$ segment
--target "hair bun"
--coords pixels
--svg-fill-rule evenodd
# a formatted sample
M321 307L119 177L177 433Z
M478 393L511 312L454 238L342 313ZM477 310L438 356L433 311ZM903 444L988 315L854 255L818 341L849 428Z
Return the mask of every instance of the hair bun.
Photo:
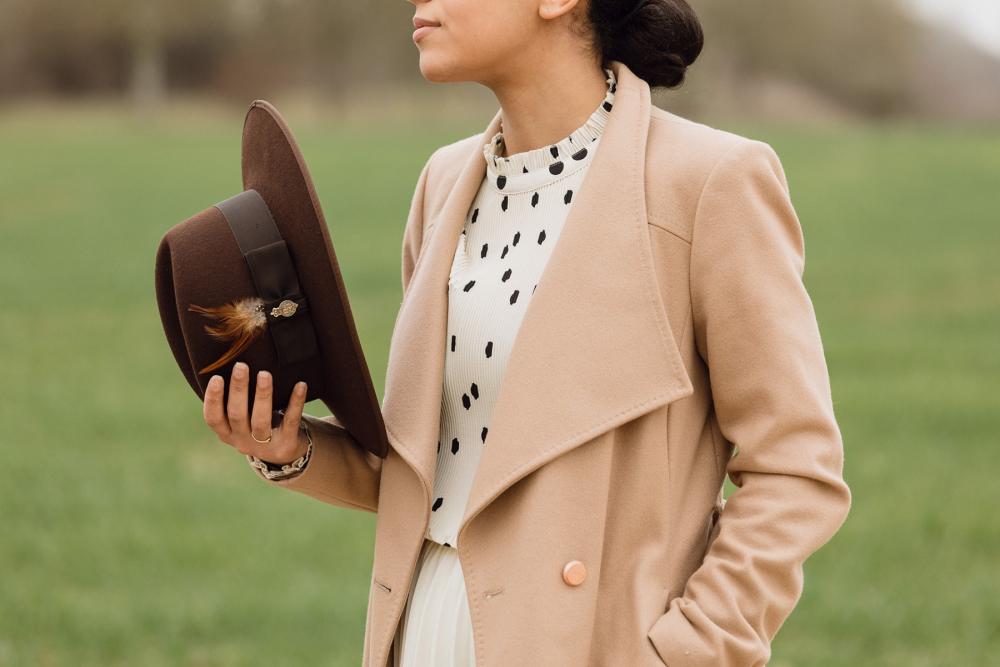
M604 61L619 60L652 87L678 87L684 80L686 70L700 55L704 41L701 24L695 12L685 0L630 0L626 4L616 0L591 0L588 13ZM629 6L622 12L622 4Z

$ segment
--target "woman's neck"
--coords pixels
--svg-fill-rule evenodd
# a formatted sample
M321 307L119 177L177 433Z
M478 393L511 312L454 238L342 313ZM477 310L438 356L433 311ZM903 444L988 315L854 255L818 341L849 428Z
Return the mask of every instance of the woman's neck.
M553 70L532 70L521 76L508 78L492 87L501 107L501 121L504 143L504 156L535 149L554 143L568 135L586 121L607 94L606 74L601 66L595 67L588 60L587 67L575 70L568 64Z

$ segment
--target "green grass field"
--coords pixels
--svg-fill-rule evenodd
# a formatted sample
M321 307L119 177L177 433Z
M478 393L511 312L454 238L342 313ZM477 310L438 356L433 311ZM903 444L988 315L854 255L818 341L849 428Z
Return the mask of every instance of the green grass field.
M3 530L0 548L0 665L357 665L360 661L375 515L347 511L265 484L235 451L218 442L201 420L201 403L183 380L168 350L153 299L153 261L157 243L168 227L239 190L241 111L226 120L151 128L114 115L17 113L0 116L0 280L4 297L0 327L4 385L0 446L7 482L0 487ZM1000 131L907 126L829 130L724 126L771 143L782 158L806 237L806 280L820 321L846 453L846 477L853 491L853 510L841 532L807 563L805 594L774 642L773 667L862 665L908 667L997 664L1000 641L1000 520L993 506L1000 409ZM401 125L385 130L314 124L296 129L327 215L380 396L389 340L400 296L400 238L415 179L432 149L479 130L489 117L430 129ZM319 402L306 410L326 415Z

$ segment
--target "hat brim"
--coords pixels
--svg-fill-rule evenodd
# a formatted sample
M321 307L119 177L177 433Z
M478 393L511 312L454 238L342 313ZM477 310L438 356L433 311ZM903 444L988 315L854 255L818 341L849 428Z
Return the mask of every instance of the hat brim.
M364 447L382 457L387 454L388 443L381 411L355 324L347 292L323 212L303 156L290 130L279 112L267 101L258 99L253 102L246 114L242 140L242 177L244 190L255 189L267 204L296 266L302 291L309 302L325 369L326 387L321 399L339 420Z

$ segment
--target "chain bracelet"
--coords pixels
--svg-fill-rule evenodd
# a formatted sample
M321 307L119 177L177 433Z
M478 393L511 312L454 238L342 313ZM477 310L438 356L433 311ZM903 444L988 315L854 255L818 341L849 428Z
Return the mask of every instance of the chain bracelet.
M311 456L313 449L313 440L307 423L303 418L300 422L300 429L304 431L306 435L308 443L307 451L300 457L291 463L281 465L279 469L271 469L266 462L253 455L245 455L250 465L260 471L263 476L269 480L281 479L293 476L301 472L306 466Z

